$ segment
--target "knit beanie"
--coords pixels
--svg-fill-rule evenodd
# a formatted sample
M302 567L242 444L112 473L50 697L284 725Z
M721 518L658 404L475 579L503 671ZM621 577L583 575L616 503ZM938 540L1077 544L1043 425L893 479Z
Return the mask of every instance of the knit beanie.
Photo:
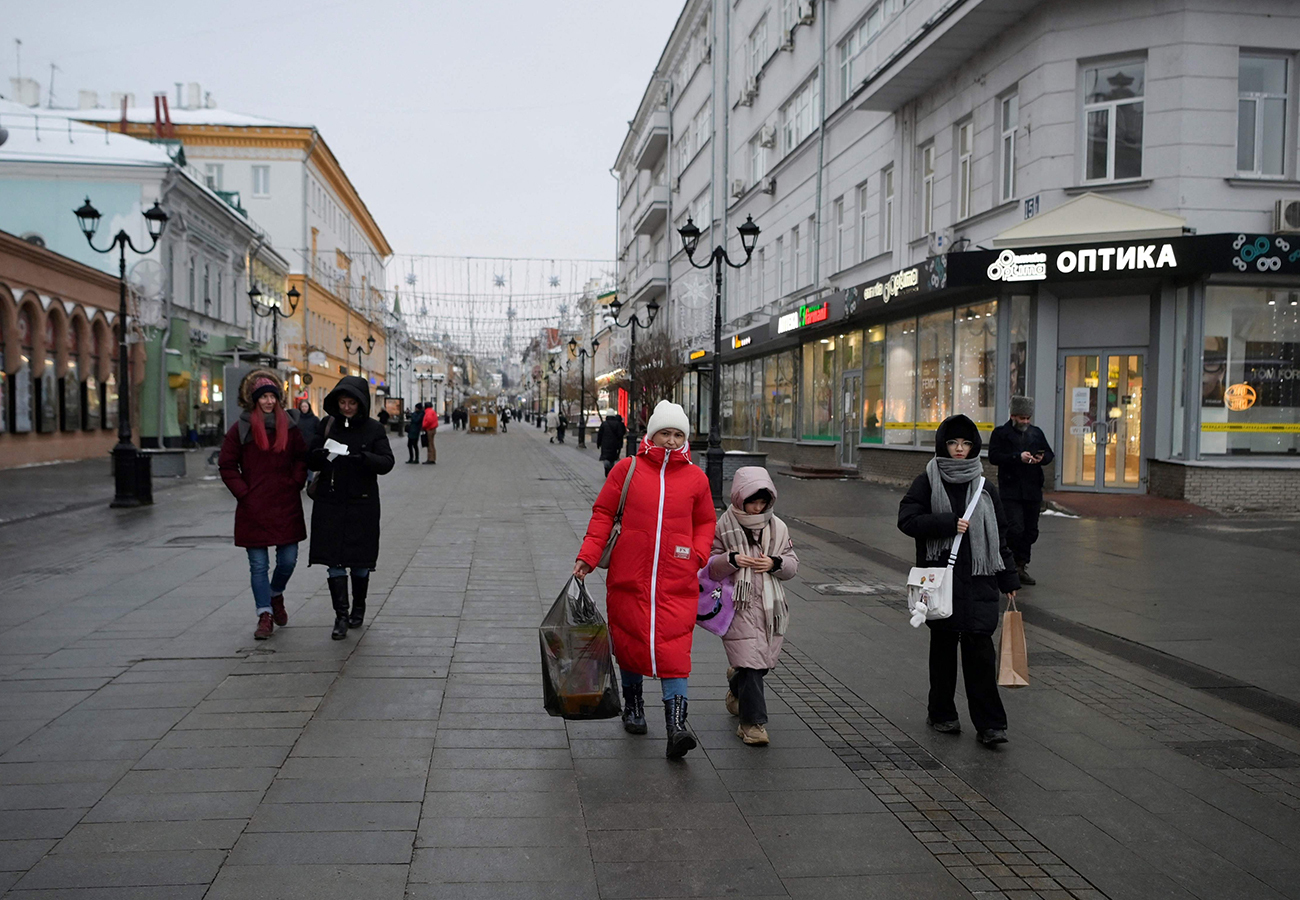
M251 402L255 404L260 396L266 393L273 392L278 400L283 400L282 390L279 384L270 378L261 377L254 381L250 395Z
M1019 416L1032 417L1034 413L1034 402L1033 398L1024 396L1012 396L1010 403L1010 416Z
M674 428L679 430L689 438L691 432L689 420L682 406L667 400L661 400L657 405L646 426L646 437L651 437L659 431L669 428Z

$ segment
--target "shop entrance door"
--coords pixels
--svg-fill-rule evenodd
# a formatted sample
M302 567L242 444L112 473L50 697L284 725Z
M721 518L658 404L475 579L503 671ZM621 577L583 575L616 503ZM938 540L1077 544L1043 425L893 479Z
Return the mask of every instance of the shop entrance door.
M843 407L841 465L850 466L857 466L857 447L861 440L861 372L853 372L845 375L843 379Z
M1105 350L1093 352L1061 354L1058 371L1063 391L1063 426L1058 433L1060 442L1057 459L1059 487L1068 490L1113 491L1139 491L1143 489L1142 407L1145 359L1145 353L1125 350Z

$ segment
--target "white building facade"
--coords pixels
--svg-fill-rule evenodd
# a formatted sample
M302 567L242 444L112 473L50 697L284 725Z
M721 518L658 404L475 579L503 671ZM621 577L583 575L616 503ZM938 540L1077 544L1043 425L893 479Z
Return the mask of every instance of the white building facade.
M1300 182L1297 178L1297 53L1300 49L1300 8L1280 0L1254 0L1227 8L1209 3L896 0L698 2L687 3L618 153L620 291L640 303L656 296L688 356L712 348L712 278L690 268L675 232L689 214L703 230L702 253L725 237L732 260L742 259L735 227L751 215L763 230L752 263L725 278L722 427L729 447L759 450L798 467L899 481L918 471L941 418L962 411L987 431L1006 418L1011 395L1029 393L1059 458L1051 474L1061 490L1149 491L1221 507L1300 502L1300 318ZM710 371L688 378L683 393L706 430Z

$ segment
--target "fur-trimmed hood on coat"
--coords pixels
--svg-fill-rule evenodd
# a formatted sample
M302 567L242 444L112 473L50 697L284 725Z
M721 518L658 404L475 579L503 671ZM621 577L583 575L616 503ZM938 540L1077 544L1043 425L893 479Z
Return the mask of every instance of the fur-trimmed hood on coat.
M280 402L284 405L283 379L279 372L267 368L258 368L252 370L245 375L241 381L238 392L238 401L243 410L251 410L254 405L251 395L256 383L264 379L272 381L277 385Z

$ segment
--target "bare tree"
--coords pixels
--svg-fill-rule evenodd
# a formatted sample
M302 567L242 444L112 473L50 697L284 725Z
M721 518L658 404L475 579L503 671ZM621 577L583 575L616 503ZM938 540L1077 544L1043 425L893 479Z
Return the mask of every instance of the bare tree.
M636 368L635 389L637 396L634 400L632 417L637 431L641 428L656 404L662 399L671 399L674 391L685 375L686 368L682 360L683 350L665 333L656 333L638 340L636 351ZM610 386L628 390L629 379L625 375ZM629 359L628 351L623 351L619 361L624 369L628 369Z

